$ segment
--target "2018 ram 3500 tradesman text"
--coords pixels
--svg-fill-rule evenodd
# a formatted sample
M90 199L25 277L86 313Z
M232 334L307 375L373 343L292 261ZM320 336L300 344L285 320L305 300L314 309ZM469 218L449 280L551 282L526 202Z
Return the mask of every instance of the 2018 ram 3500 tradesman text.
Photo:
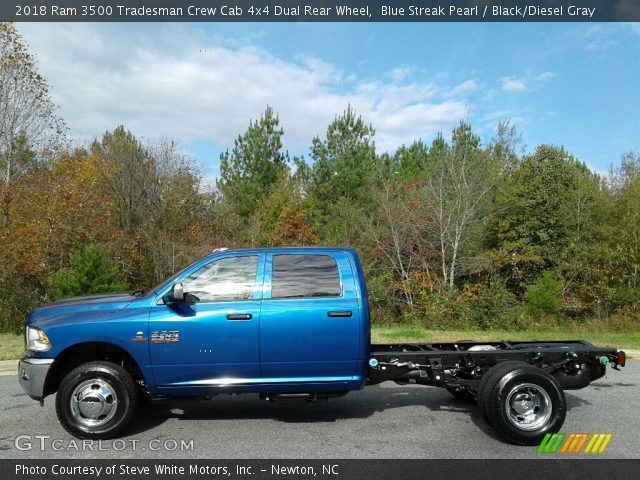
M476 402L488 423L510 443L536 445L546 433L560 430L567 410L563 389L579 389L605 374L607 362L616 368L625 364L625 352L595 347L583 341L458 343L371 345L368 297L362 268L356 251L344 248L293 247L215 251L146 293L91 295L59 301L31 312L26 322L27 353L19 365L19 380L27 394L39 401L56 392L56 412L61 423L71 434L83 438L106 438L121 435L134 416L140 401L174 396L205 397L223 393L256 393L270 401L295 398L310 401L334 397L388 380L444 387L462 401Z

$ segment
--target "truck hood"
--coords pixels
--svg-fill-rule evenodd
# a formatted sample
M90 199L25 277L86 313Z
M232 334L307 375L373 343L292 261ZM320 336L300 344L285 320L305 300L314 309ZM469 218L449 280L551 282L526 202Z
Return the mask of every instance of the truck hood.
M112 294L88 295L63 299L42 307L35 310L28 316L27 321L28 325L40 328L53 324L64 323L71 323L90 320L105 319L111 317L110 313L114 313L127 307L136 297L131 293L116 293Z
M56 301L45 307L52 307L64 305L91 305L109 303L121 303L126 302L126 304L130 303L134 297L132 293L128 292L118 292L120 293L100 294L91 294L67 298Z

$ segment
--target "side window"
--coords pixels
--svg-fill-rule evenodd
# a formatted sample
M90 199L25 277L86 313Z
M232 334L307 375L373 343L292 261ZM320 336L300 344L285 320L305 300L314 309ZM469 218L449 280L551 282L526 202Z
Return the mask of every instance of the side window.
M300 255L287 254L273 256L272 267L271 297L275 299L280 298L327 297L339 297L342 293L338 268L334 258L326 255Z
M199 298L201 303L242 300L252 299L255 288L258 260L258 256L242 256L238 257L229 257L213 261L195 272L182 281L184 291L192 294Z

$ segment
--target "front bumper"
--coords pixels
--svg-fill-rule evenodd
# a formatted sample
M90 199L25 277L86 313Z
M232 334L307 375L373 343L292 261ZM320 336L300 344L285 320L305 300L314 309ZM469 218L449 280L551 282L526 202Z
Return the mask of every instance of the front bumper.
M44 397L44 387L46 378L50 368L54 360L52 359L26 357L20 360L18 367L18 375L20 384L24 391L32 398L41 402Z

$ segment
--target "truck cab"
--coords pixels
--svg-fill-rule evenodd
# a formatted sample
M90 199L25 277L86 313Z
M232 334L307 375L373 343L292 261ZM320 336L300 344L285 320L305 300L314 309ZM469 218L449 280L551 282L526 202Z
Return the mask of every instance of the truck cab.
M339 395L364 387L371 339L366 285L357 252L344 248L289 247L232 250L220 249L199 260L160 285L142 294L96 295L63 300L33 311L28 318L26 328L27 353L19 365L19 378L24 389L33 399L41 400L57 391L56 408L63 425L74 435L87 438L116 436L128 422L139 400L178 396L211 396L222 393L258 393L270 399L285 395L319 398Z

